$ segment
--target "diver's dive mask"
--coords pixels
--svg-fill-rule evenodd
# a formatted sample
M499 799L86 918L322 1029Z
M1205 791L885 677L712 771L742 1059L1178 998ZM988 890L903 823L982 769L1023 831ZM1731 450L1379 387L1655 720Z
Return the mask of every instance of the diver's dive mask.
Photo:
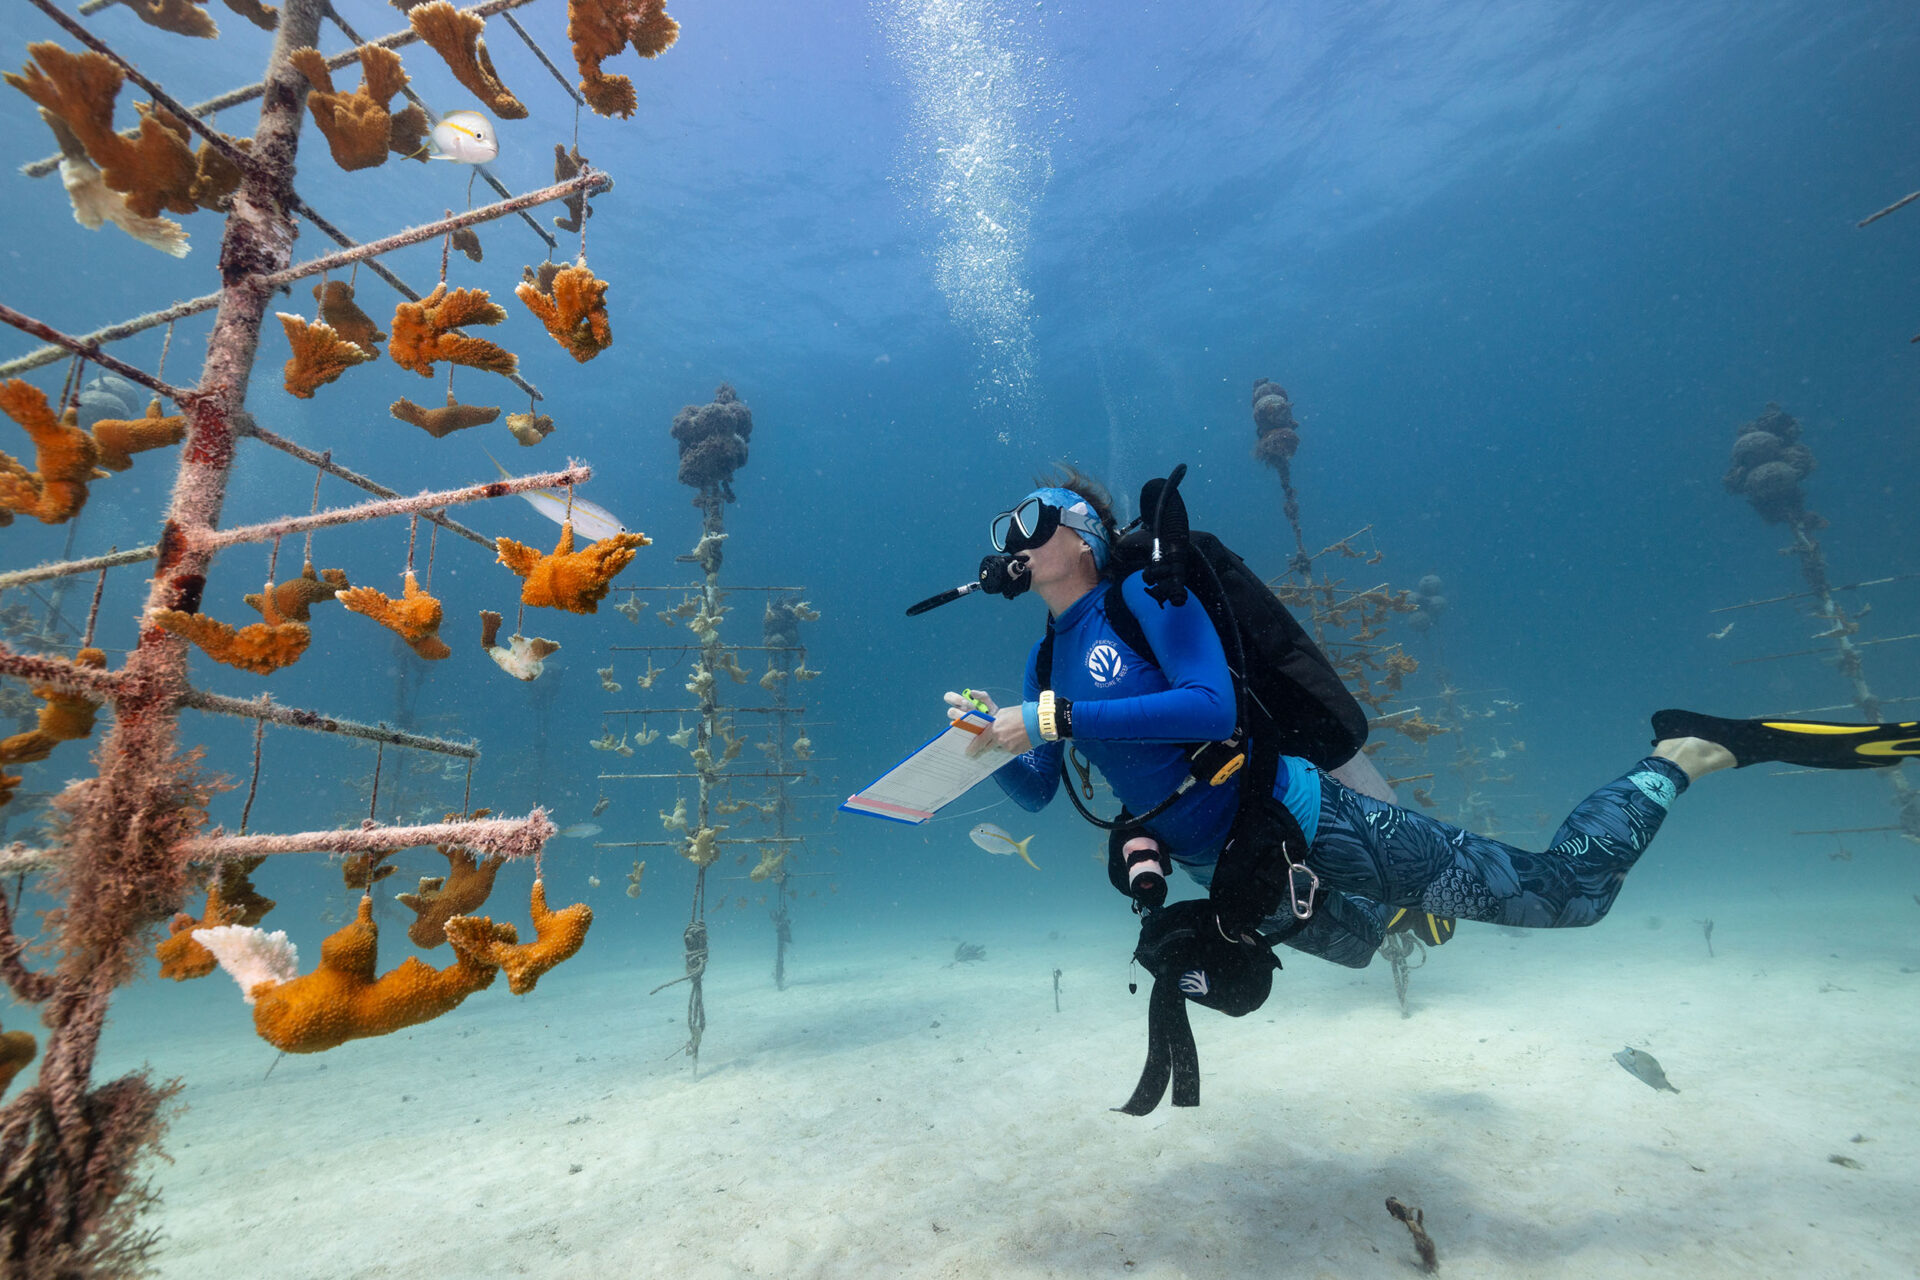
M1033 550L1045 544L1062 524L1081 534L1094 554L1096 567L1104 568L1109 554L1109 536L1099 517L1084 498L1069 490L1051 487L1034 491L1013 508L994 517L990 527L991 545L999 552L1015 555Z

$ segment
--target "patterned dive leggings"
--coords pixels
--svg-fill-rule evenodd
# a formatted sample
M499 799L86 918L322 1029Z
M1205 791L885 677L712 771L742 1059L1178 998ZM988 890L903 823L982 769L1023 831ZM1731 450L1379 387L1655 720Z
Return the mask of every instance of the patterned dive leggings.
M1321 816L1308 863L1327 886L1397 907L1415 907L1435 915L1524 927L1572 927L1596 923L1612 905L1626 875L1657 832L1673 800L1689 783L1684 772L1667 760L1648 757L1621 778L1597 790L1574 809L1544 853L1531 853L1349 790L1330 778L1323 778Z

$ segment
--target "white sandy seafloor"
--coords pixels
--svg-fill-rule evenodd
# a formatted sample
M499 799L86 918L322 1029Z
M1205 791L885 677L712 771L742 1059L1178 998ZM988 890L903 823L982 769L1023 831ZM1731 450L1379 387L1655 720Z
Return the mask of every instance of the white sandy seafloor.
M523 999L496 987L425 1028L267 1067L275 1055L252 1036L244 1009L170 987L127 993L102 1059L102 1077L144 1059L187 1084L159 1172L162 1276L359 1277L485 1276L1392 1277L1418 1274L1407 1232L1384 1212L1387 1195L1423 1207L1446 1274L1481 1277L1634 1275L1879 1277L1911 1274L1920 1255L1920 1097L1915 1082L1920 1033L1920 934L1908 892L1890 886L1870 900L1714 902L1716 958L1708 958L1689 902L1665 901L1662 928L1623 908L1599 928L1522 937L1468 926L1414 978L1414 1016L1401 1018L1384 961L1361 973L1291 958L1267 1008L1238 1023L1196 1008L1204 1105L1139 1119L1117 1114L1143 1062L1146 996L1126 993L1127 917L1075 921L1054 940L1027 924L959 930L988 948L985 962L954 967L942 925L799 947L787 992L772 989L765 922L717 935L699 1079L671 1052L681 1039L685 987L646 996L679 962L616 973L586 952ZM1655 1093L1610 1059L1628 1042L1656 1054L1682 1093ZM1062 1012L1054 1013L1050 971L1062 968Z

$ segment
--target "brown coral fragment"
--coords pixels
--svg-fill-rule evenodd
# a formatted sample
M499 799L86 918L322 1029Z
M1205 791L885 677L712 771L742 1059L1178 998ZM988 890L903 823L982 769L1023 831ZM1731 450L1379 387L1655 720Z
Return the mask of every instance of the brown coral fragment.
M0 410L25 430L35 446L35 469L30 471L9 456L0 453L0 509L34 516L45 524L59 524L71 518L84 507L99 452L93 437L78 426L77 409L56 417L44 393L24 380L12 379L0 384Z
M469 226L456 229L450 233L451 247L463 253L470 261L478 263L483 261L484 251L477 234Z
M455 916L469 915L485 903L492 890L497 872L506 860L497 854L478 860L472 851L457 845L440 845L437 850L450 861L447 877L423 877L416 892L396 895L398 901L416 914L416 919L408 929L408 938L423 949L432 949L447 940L446 923ZM469 815L447 814L447 822L476 820L488 816L489 810L481 809Z
M409 23L420 39L439 53L456 79L481 99L496 116L509 120L527 118L528 110L501 82L490 59L482 34L485 22L481 16L457 10L448 0L434 0L430 3L416 5L408 10Z
M414 572L408 571L405 576L403 597L396 601L375 588L359 587L342 590L337 597L349 611L367 616L396 633L423 659L438 660L449 657L452 649L436 634L444 616L440 600L419 588Z
M123 472L131 468L133 454L178 444L186 435L187 421L185 415L162 415L159 399L150 401L144 417L135 419L103 419L95 423L92 432L97 447L98 465L112 471Z
M568 33L581 77L580 90L594 111L603 116L631 117L637 106L637 95L629 77L603 72L601 62L618 54L630 43L639 57L655 58L677 40L680 25L665 12L665 0L568 0Z
M393 154L425 164L430 156L426 140L433 123L424 108L417 103L410 103L407 107L390 117L388 148Z
M618 533L575 551L573 526L570 520L564 524L554 552L544 553L506 537L496 538L498 561L525 580L520 597L523 604L585 614L597 613L597 603L609 593L611 580L631 562L638 548L652 543L643 533Z
M200 209L225 212L230 208L232 198L244 177L241 168L222 150L203 140L195 152L195 177L189 189L189 197ZM252 138L235 138L228 136L227 141L242 152L251 152Z
M557 216L551 220L556 228L572 233L580 232L586 219L593 217L593 209L587 202L586 191L578 191L562 200L568 215L564 218ZM554 180L556 184L568 181L578 176L591 162L574 147L570 150L560 144L555 144Z
M54 747L61 742L83 740L91 736L99 703L82 695L65 692L53 686L35 686L30 692L45 703L38 713L37 723L34 729L0 740L0 764L31 763L46 760ZM89 647L79 650L73 659L76 666L96 670L105 668L106 660L103 650Z
M211 39L218 37L218 29L214 19L200 6L205 0L120 0L121 4L132 11L146 24L162 30L194 38Z
M11 1082L36 1056L36 1045L33 1037L29 1032L17 1031L0 1032L0 1095L4 1095Z
M209 887L203 915L199 919L184 912L174 915L169 927L169 936L156 944L155 955L160 963L159 976L175 981L184 981L206 976L218 967L217 959L204 945L193 937L193 930L240 923L241 907L224 902L218 882Z
M398 868L382 861L398 850L389 849L364 852L347 857L342 864L342 877L346 888L368 890L376 883L394 874Z
M377 354L346 338L325 323L310 323L298 314L276 313L287 336L292 354L283 367L283 387L290 395L310 400L318 387L333 382L350 367L377 359Z
M313 605L334 599L338 592L351 588L345 570L329 569L317 573L311 561L304 563L301 575L270 587L273 601L272 608L284 621L309 622ZM265 593L252 593L244 596L244 603L266 615Z
M362 77L358 89L352 93L337 91L324 55L310 46L293 50L288 58L312 86L306 100L318 128L327 139L335 161L343 170L352 171L378 166L386 161L392 138L392 119L387 106L409 81L398 54L381 46L365 45L359 49Z
M477 406L461 404L449 393L446 407L430 410L403 398L389 406L393 417L421 428L437 439L455 432L490 423L500 416L499 406Z
M539 443L554 430L555 425L550 415L528 413L507 414L506 424L510 432L522 447L530 447Z
M331 281L314 287L313 292L322 322L337 333L377 358L379 344L387 339L387 333L377 330L377 324L355 303L353 286L346 281Z
M227 8L262 30L269 31L276 31L278 20L278 9L259 0L222 0Z
M292 664L303 655L311 641L310 628L304 623L280 620L277 615L239 629L203 614L164 609L155 613L151 621L161 629L190 641L215 661L260 675L267 675Z
M605 298L608 282L598 279L583 260L553 272L549 281L544 270L537 278L530 270L515 291L520 299L560 345L568 350L577 362L586 363L612 344Z
M537 939L531 943L517 944L517 932L509 926L495 925L488 917L458 916L445 921L444 932L456 948L468 952L484 963L494 964L507 974L510 992L523 995L533 990L541 976L580 951L592 919L591 907L579 902L558 912L549 910L543 880L536 879L532 885L530 909Z
M73 55L54 42L39 42L28 46L32 59L20 73L5 73L5 79L42 107L63 119L98 167L108 188L126 195L127 208L141 218L156 218L162 210L187 214L198 208L191 193L199 170L183 123L142 103L135 106L141 117L139 131L129 138L116 133L112 123L115 101L123 80L121 71L106 56L91 52Z
M457 332L462 325L495 325L507 319L505 309L491 300L486 289L449 289L443 281L431 294L417 302L402 301L396 308L388 350L396 363L425 377L433 376L435 362L441 360L504 375L517 371L517 357L494 343Z
M461 951L450 966L439 970L411 956L389 973L376 977L378 930L372 918L372 897L363 895L355 920L323 940L320 965L314 972L279 983L263 982L253 987L255 1031L265 1040L288 1054L325 1051L353 1039L382 1035L432 1020L456 1007L469 995L490 985L498 970Z
M243 926L255 926L277 905L276 901L261 895L252 882L250 876L265 860L264 855L223 862L216 881L220 890L222 901L239 913L229 922Z

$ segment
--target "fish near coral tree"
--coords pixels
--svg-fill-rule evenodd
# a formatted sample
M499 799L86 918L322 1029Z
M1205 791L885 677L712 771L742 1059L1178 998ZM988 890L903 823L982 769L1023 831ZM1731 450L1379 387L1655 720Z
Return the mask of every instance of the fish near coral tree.
M309 561L304 563L301 575L268 588L272 595L274 609L284 620L310 622L312 605L335 599L339 592L351 588L345 570L330 569L316 573L313 564ZM264 592L243 596L244 603L265 615Z
M457 332L462 325L495 325L507 319L504 308L492 302L486 289L449 289L443 281L431 294L417 302L402 301L396 307L388 349L395 362L427 378L434 375L434 362L442 360L507 376L517 370L517 357L488 340L470 337Z
M312 973L276 982L270 975L245 990L254 1006L254 1025L261 1038L286 1053L311 1053L331 1049L350 1040L383 1035L432 1020L458 1006L468 995L490 986L498 970L456 946L456 961L442 970L411 956L395 969L378 976L378 930L372 919L372 897L363 895L355 919L322 942L320 965Z
M522 119L528 117L528 110L499 79L482 36L485 20L476 14L458 10L447 0L434 0L426 4L416 4L408 10L408 19L415 33L441 56L456 79L481 99L495 115L503 119Z
M131 468L133 454L174 445L184 439L188 427L185 415L162 415L160 400L154 399L149 404L143 417L132 419L103 419L95 423L92 430L98 453L98 465L110 471L123 472Z
M317 127L327 140L336 163L344 170L352 171L378 166L387 159L393 119L387 107L391 99L405 88L409 79L401 64L400 56L390 49L374 45L362 45L359 50L362 80L354 93L337 91L324 56L316 48L298 48L289 53L289 61L302 73L311 87L306 99Z
M591 908L580 902L556 912L549 910L543 881L537 878L532 885L530 910L536 933L535 941L520 945L512 925L496 925L487 917L460 916L449 919L445 925L446 936L457 950L464 950L481 962L496 965L507 974L511 993L518 995L533 991L539 978L580 950L592 920Z
M297 398L312 399L315 389L334 381L349 368L376 359L377 354L342 336L325 323L310 323L303 317L289 313L276 313L290 342L291 355L283 367L283 388Z
M56 417L43 391L22 380L12 379L0 384L0 410L25 430L35 447L35 469L31 471L7 455L0 453L0 506L8 513L30 514L45 524L63 523L84 508L99 452L93 437L79 427L77 408Z
M651 59L668 49L677 39L680 25L665 12L665 0L568 0L568 32L581 78L580 91L594 111L603 116L631 117L637 106L637 95L629 77L603 72L601 63L617 55L630 43L639 56Z
M68 693L52 686L37 686L30 691L46 703L39 711L35 729L0 740L0 764L30 763L46 760L57 743L87 739L93 731L98 704L82 695ZM105 654L101 649L89 647L78 651L74 659L75 666L101 670L106 664Z
M554 552L544 553L506 537L497 537L498 561L524 580L521 596L523 604L585 614L597 613L597 604L609 593L611 580L631 562L637 549L652 542L642 533L618 533L575 551L573 524L565 522Z
M336 596L349 611L369 617L399 635L417 655L428 660L440 660L451 656L451 649L437 634L443 615L441 601L421 589L413 572L405 573L403 596L398 602L372 587L357 587L340 591Z
M262 597L261 612L265 620L239 629L203 614L171 610L156 611L152 621L162 629L194 644L212 659L262 676L291 665L304 654L312 638L307 624L284 620L273 606L271 592Z
M549 271L554 264L544 264L537 275L517 285L515 293L554 338L576 361L584 364L611 346L611 335L605 300L608 282L598 279L582 259L573 265Z

